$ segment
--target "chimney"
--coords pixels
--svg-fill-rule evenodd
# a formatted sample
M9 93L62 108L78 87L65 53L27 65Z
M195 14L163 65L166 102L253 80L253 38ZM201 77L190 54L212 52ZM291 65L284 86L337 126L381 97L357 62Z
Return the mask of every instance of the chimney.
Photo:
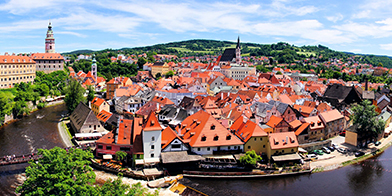
M286 136L286 144L290 143L288 141L288 136Z
M221 100L225 99L223 97L223 93L221 91Z
M158 112L159 108L159 103L156 103L156 109Z

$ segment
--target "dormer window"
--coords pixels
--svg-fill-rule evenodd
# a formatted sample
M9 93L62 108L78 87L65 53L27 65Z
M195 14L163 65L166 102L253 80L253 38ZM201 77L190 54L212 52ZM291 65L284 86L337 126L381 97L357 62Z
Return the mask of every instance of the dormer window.
M215 135L213 139L214 141L218 141L219 140L219 136L217 135Z
M211 125L210 129L213 130L215 130L215 125Z
M227 135L226 138L226 140L231 140L231 135Z
M202 136L201 139L201 141L206 141L206 136Z

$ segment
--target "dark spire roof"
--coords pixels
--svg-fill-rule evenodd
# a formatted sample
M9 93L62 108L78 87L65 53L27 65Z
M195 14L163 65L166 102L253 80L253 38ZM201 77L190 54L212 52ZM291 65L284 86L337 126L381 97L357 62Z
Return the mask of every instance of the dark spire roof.
M240 48L240 39L238 35L237 44L236 48Z

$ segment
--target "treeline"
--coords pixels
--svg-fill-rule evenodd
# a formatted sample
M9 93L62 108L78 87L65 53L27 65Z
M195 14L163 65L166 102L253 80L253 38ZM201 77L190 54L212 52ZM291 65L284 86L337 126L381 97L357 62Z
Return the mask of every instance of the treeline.
M334 51L323 45L311 46L296 46L283 42L279 42L275 44L240 43L242 54L248 54L251 56L266 56L271 57L279 63L293 63L297 61L302 61L306 59L312 59L318 62L325 62L334 59L339 59L345 62L354 60L357 63L365 63L374 65L378 65L380 63L386 67L392 67L392 58L385 56L369 55L353 54L344 52ZM216 55L222 54L225 48L234 46L237 42L210 40L197 39L185 41L175 42L150 46L131 48L124 48L116 50L112 49L107 49L94 52L97 56L106 53L107 57L114 56L120 53L126 55L137 55L145 53L151 58L153 54L168 54L177 55L178 57L193 56L202 56L207 54ZM75 51L70 53L71 61L75 60L76 56L84 53ZM151 63L152 59L146 59ZM115 73L111 72L112 76ZM91 51L85 51L89 53Z
M33 108L28 104L30 103L39 108L45 107L46 103L40 100L41 97L54 96L58 96L65 93L65 89L68 76L64 71L57 71L49 74L46 74L42 72L36 72L36 77L33 84L23 82L19 84L15 84L14 88L8 89L4 89L0 90L0 122L3 122L6 114L8 115L21 116L29 113Z

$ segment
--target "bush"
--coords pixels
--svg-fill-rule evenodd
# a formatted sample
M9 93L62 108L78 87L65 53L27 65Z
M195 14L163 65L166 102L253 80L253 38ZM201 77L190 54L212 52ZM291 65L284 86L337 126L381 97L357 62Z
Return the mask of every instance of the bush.
M37 104L37 108L40 109L45 108L46 107L46 103L44 102L40 102Z

